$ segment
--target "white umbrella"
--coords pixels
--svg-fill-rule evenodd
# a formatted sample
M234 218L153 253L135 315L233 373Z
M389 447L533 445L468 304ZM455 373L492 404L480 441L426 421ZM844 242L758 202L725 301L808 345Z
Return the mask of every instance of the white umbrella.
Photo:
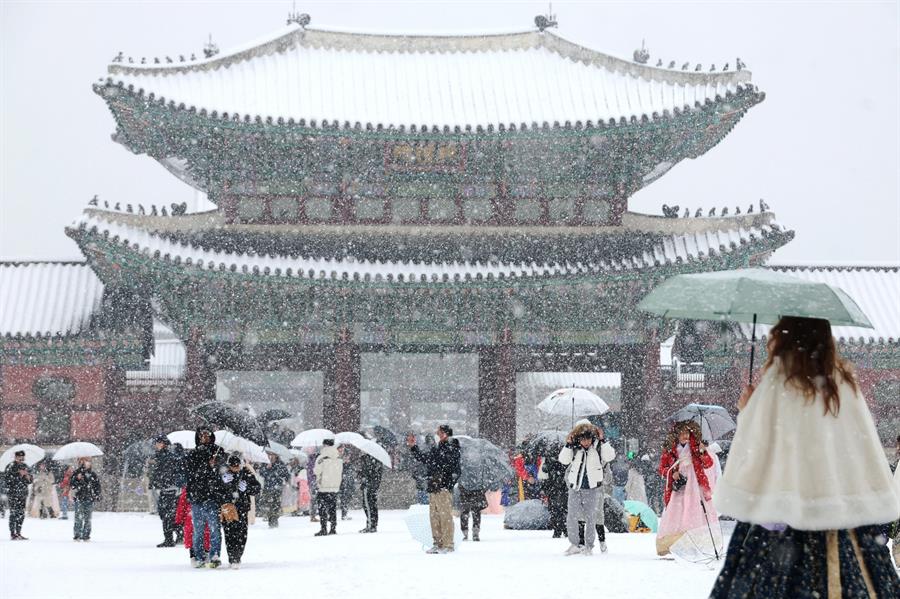
M376 442L368 439L364 439L363 442L355 446L362 451L373 457L383 464L388 468L392 468L392 462L390 456L386 450Z
M300 433L291 441L290 446L297 447L322 446L324 439L334 439L335 437L334 433L326 429L310 429Z
M282 461L288 462L295 457L290 449L279 443L270 440L269 445L265 449L266 452L270 452L278 456Z
M195 431L187 430L180 430L178 431L174 431L168 434L167 437L172 444L180 444L185 449L193 449L195 446Z
M102 456L103 452L99 447L92 443L86 442L72 442L61 447L53 454L53 459L58 461L77 458Z
M356 446L366 440L364 436L356 432L349 431L338 433L334 437L336 445L349 444Z
M600 415L606 413L609 409L608 404L597 395L586 389L572 387L559 389L549 395L537 405L538 409L548 414L557 415L571 415L573 424L576 417L592 415Z
M269 459L264 449L256 443L225 430L220 430L215 432L215 443L228 452L238 452L246 456L251 462L262 463L269 463Z
M14 454L18 451L25 451L25 456L24 460L27 466L32 466L36 463L44 458L46 454L45 450L35 445L23 443L12 446L0 455L0 470L5 469L14 459Z

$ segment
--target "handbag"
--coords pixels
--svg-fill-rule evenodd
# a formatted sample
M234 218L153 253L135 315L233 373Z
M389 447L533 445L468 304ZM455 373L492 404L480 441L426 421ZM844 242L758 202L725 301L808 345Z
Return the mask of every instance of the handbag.
M225 503L221 508L221 519L225 522L232 522L237 521L239 517L236 506L232 503Z
M687 482L686 477L682 476L677 479L673 479L671 487L673 492L677 492L682 491L685 487Z

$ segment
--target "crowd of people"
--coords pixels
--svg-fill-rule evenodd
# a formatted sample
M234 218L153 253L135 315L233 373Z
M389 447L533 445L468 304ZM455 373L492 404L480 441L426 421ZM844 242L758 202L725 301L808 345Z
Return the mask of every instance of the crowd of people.
M739 415L727 466L723 471L716 448L694 419L674 423L656 463L648 455L618 454L600 427L587 420L579 421L563 439L526 448L513 458L515 477L504 493L545 502L554 538L567 537L566 555L591 555L595 547L606 554L607 505L631 500L661 514L655 543L659 556L695 554L723 564L711 597L900 597L900 581L886 544L893 537L893 557L900 568L900 468L892 475L873 420L850 365L838 357L828 321L786 317L772 329L768 343L768 359L755 386L747 386L738 400ZM316 536L336 535L339 506L346 518L348 491L359 481L366 520L362 533L375 533L378 527L378 493L384 466L371 456L339 449L328 439L306 464L283 462L272 452L268 463L256 469L237 454L227 454L218 446L212 429L202 426L196 430L195 448L186 452L161 435L157 440L148 478L155 491L164 540L158 547L172 547L183 540L194 567L219 567L223 539L232 569L240 566L255 505L271 527L277 527L285 491L297 467L305 470L311 519L321 524ZM407 437L408 458L415 466L418 499L428 503L433 541L428 554L454 553L453 496L457 494L463 540L481 541L481 512L487 505L486 489L461 486L461 445L449 425L441 425L432 441L421 446L414 434ZM2 477L10 509L9 526L12 540L23 540L22 527L30 487L32 515L52 517L74 505L74 540L90 541L92 507L101 495L101 481L86 458L62 475L63 502L57 501L53 475L44 461L33 470L24 463L25 452L18 452ZM720 523L722 516L737 521L726 552Z

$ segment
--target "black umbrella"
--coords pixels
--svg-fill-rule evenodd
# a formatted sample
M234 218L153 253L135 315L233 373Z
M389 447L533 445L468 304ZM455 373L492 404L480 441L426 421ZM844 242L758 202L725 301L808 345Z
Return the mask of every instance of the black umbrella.
M544 430L533 434L526 438L522 444L522 449L527 453L534 455L546 455L554 453L558 454L565 442L568 432L553 430Z
M262 426L259 421L247 412L220 401L212 401L195 407L191 410L210 424L231 430L234 434L249 440L263 447L267 445L268 441Z
M268 424L272 421L292 417L292 413L280 408L273 408L264 411L256 417L258 421L264 425Z
M373 433L376 441L381 445L387 448L394 447L399 445L399 440L396 434L386 427L379 425L375 425L373 428Z
M479 489L492 490L499 489L503 483L514 478L515 472L509 461L505 451L484 439L465 436L457 436L461 449L460 467L461 471L459 482L464 489L475 490Z

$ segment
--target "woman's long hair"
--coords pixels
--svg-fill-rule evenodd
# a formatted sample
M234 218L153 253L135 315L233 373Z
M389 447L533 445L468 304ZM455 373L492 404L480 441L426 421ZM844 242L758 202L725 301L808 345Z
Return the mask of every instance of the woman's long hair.
M770 332L767 348L768 359L765 365L766 370L776 358L780 358L783 366L787 384L791 384L801 391L808 401L813 401L817 393L821 392L825 407L824 413L837 415L840 408L840 398L838 392L838 383L834 377L839 376L855 390L857 389L856 381L850 368L838 355L828 320L796 317L782 317Z

